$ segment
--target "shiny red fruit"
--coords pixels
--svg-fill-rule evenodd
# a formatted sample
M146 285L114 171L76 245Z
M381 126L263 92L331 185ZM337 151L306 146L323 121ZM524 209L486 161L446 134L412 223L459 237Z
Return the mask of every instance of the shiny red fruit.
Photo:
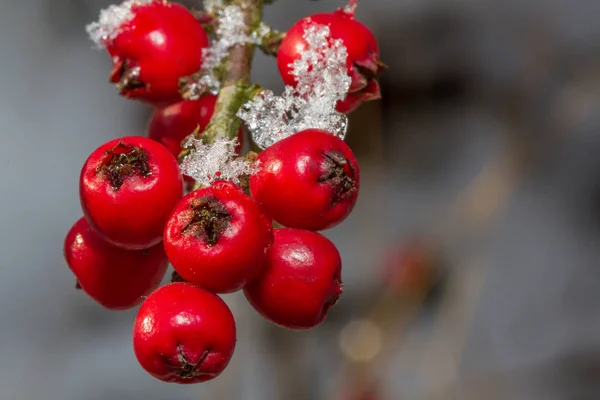
M158 287L167 269L168 261L163 248L160 244L145 250L126 250L111 245L105 241L92 230L85 219L81 219L75 223L66 236L64 244L64 255L69 267L75 275L80 288L97 302L106 308L118 310L131 308L140 303L143 297Z
M101 146L90 155L83 167L80 178L80 198L85 217L93 228L105 239L115 245L130 249L141 249L151 247L161 241L165 222L173 208L183 194L183 185L177 161L165 147L154 141L143 137L126 137L113 140Z
M234 352L236 341L236 330L234 318L228 306L216 295L191 284L179 282L163 286L150 295L141 306L134 323L133 336L133 345L135 354L140 365L150 374L161 381L183 384L199 383L216 378L227 366Z
M345 100L338 103L337 110L344 113L349 113L358 107L362 102L381 98L379 85L376 79L379 73L385 68L379 58L379 50L377 42L371 31L364 25L355 19L353 13L340 10L330 13L320 13L305 18L299 21L291 27L281 45L278 52L277 58L279 70L286 85L295 86L297 82L295 76L291 74L292 68L290 64L301 57L302 53L307 50L308 44L303 37L306 29L312 25L327 25L330 29L331 38L341 40L348 51L347 66L347 71L352 80L348 96Z
M183 140L197 129L203 131L208 125L213 114L217 99L216 95L208 94L197 100L187 100L162 108L155 110L149 125L148 134L149 138L159 142L169 149L174 156L178 157L181 150L181 145ZM240 152L243 138L243 129L240 128L238 136L238 145L235 152Z
M180 4L158 0L145 4L134 4L131 8L132 18L121 25L115 38L105 42L106 48L113 60L113 69L109 80L114 83L124 97L135 99L158 106L168 105L182 100L179 91L179 79L193 74L201 69L203 59L201 50L209 45L209 39L203 28L187 8Z
M309 329L321 323L325 318L329 309L337 302L342 292L341 269L342 268L340 255L334 244L319 233L289 228L275 229L273 243L269 250L267 262L257 278L244 288L245 295L254 308L267 319L278 325L291 329Z
M358 196L360 175L357 161L350 148L340 139L325 131L310 129L295 134L274 144L258 155L258 171L250 177L250 186L252 194L261 205L267 214L283 226L311 230L323 230L337 225L349 215L355 204Z
M257 275L266 258L266 250L272 241L272 223L262 212L257 203L232 182L219 181L206 188L199 189L188 194L176 206L166 225L164 235L164 244L168 257L178 274L186 280L217 293L227 293L237 291Z

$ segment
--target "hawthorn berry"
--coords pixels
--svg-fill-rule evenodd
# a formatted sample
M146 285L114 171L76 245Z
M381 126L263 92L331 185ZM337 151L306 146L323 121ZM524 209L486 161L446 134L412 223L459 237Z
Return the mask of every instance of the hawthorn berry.
M274 229L274 241L269 249L266 263L257 278L244 288L245 295L252 306L267 319L276 324L291 329L309 329L321 323L325 318L330 307L334 306L342 293L341 266L340 254L333 243L319 233L291 228Z
M233 316L227 305L217 295L188 283L178 282L163 286L148 296L141 306L135 319L133 331L133 346L136 357L141 366L154 377L162 381L183 384L199 383L216 378L227 366L234 352L236 341L236 328Z
M179 80L200 70L203 60L202 49L209 46L209 39L202 26L184 5L178 3L155 0L148 2L134 2L130 7L131 18L125 19L117 29L116 35L105 39L104 44L113 61L113 69L110 75L110 82L115 83L122 96L143 101L152 105L161 106L181 101L179 90Z
M379 57L379 50L377 42L371 31L364 25L355 19L353 13L342 9L329 13L321 13L309 16L299 21L290 28L278 51L277 60L280 73L286 85L295 87L297 83L296 77L292 73L292 63L301 58L301 54L308 49L308 44L304 38L305 30L314 24L329 26L331 38L341 40L347 51L347 71L351 81L348 97L337 104L337 111L344 113L349 113L354 110L364 101L375 100L381 97L379 84L376 79L380 72L385 68Z
M69 267L75 275L80 288L98 303L109 309L121 310L133 307L142 301L142 297L158 287L167 270L168 262L164 249L160 244L144 250L126 250L111 245L92 230L85 218L81 218L72 227L65 238L64 247L64 255Z
M321 230L333 227L342 221L350 214L357 200L359 189L359 166L351 150L342 140L326 131L309 129L295 134L276 143L260 153L257 159L258 171L250 176L250 187L252 194L261 205L267 214L283 226L311 230Z
M228 181L217 181L210 186L191 192L178 203L166 224L164 235L164 246L170 261L177 273L186 280L217 293L227 293L237 291L257 275L266 258L266 250L272 241L272 222L265 216L256 202L236 185Z
M141 249L151 247L161 241L165 222L173 208L183 194L183 184L177 161L165 147L155 141L141 137L122 137L108 142L97 149L89 156L82 169L80 179L80 198L85 217L93 228L105 239L115 245L130 249Z

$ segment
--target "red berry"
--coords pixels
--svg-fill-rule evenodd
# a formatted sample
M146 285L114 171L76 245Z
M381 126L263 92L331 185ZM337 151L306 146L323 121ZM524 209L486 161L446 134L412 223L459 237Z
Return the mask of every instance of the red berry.
M216 295L191 284L179 282L161 287L150 295L141 306L134 323L133 336L133 345L135 354L140 365L150 374L161 381L184 384L197 383L213 379L219 375L227 366L233 354L236 342L236 330L234 318L228 306Z
M208 35L187 8L180 4L158 0L145 4L134 4L131 8L132 18L123 23L119 28L119 32L114 39L106 40L105 45L113 60L113 69L109 80L116 84L122 95L128 98L136 99L158 106L170 104L182 100L179 91L179 79L190 75L200 70L203 61L202 49L207 47L209 43Z
M142 297L148 294L159 285L167 269L168 261L163 248L160 244L145 250L127 250L112 246L95 233L83 217L73 225L65 239L64 254L69 268L73 271L82 290L104 307L111 309L127 309L133 307L142 301Z
M173 208L183 193L182 181L177 161L165 147L154 141L143 137L125 137L113 140L101 146L91 154L82 169L80 180L80 199L85 216L92 227L111 243L128 249L141 249L153 246L161 241L165 222Z
M353 13L338 10L331 13L321 13L304 18L292 26L288 32L279 49L277 58L279 70L286 85L295 86L297 82L295 76L291 74L292 69L291 65L295 60L300 59L302 53L307 50L308 44L303 37L306 29L312 25L327 25L330 29L331 37L342 41L347 50L348 55L347 62L348 75L352 78L348 98L338 104L337 109L341 112L348 113L354 110L364 101L380 99L380 89L376 77L384 67L379 58L379 51L376 39L367 27L355 19Z
M298 133L280 141L269 147L258 156L259 171L251 176L250 181L251 192L267 213L283 226L312 230L320 230L332 227L344 220L352 210L356 202L359 190L359 169L358 164L350 148L339 138L325 131L310 129Z
M217 99L216 95L208 94L197 100L186 100L160 109L156 109L149 124L148 137L159 142L169 149L174 156L178 157L181 150L181 145L183 140L197 129L203 131L208 125L213 114ZM238 138L239 143L235 150L240 153L243 136L243 129L240 127Z
M244 288L245 295L254 308L267 319L278 325L292 329L308 329L321 323L326 316L328 309L337 302L342 292L341 271L341 259L338 251L333 243L319 233L289 228L275 229L273 243L268 252L268 259L259 276L251 283Z
M266 249L272 241L272 223L262 212L257 203L237 186L230 182L220 181L209 187L191 192L178 203L166 225L164 235L165 248L170 261L177 272L186 280L217 293L227 293L237 291L257 275L266 257Z

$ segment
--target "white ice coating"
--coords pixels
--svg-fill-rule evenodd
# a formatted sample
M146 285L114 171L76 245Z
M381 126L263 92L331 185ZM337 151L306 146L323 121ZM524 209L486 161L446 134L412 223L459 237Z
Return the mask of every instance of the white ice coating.
M236 158L235 148L237 144L237 139L230 140L218 136L212 144L205 144L202 140L191 138L186 145L193 145L194 149L191 153L184 158L179 168L183 174L191 177L201 184L207 186L216 180L230 180L238 184L240 176L249 174L253 171L251 165L245 160L240 158Z
M304 38L309 46L292 65L292 74L296 76L298 83L295 89L288 85L281 96L274 95L272 91L266 90L242 107L237 114L246 124L256 144L263 149L295 133L310 128L326 130L343 139L347 133L347 116L334 110L337 102L344 99L348 92L351 82L346 65L347 51L342 41L332 39L328 26L312 24L305 29Z
M236 45L250 42L252 38L246 34L246 26L243 13L239 6L233 5L223 7L222 1L214 0L204 2L205 10L215 14L218 21L216 32L216 40L213 40L209 48L203 49L203 61L202 68L203 74L199 80L190 84L192 86L197 86L200 88L207 88L214 93L220 88L220 82L215 74L215 70L227 56L230 48Z
M358 6L358 0L349 0L348 4L344 7L343 6L343 10L345 13L353 15L355 11Z
M265 38L269 36L273 32L269 26L263 22L261 21L258 27L252 33L250 39L251 42L255 44L261 44L264 39Z
M205 11L211 13L215 13L220 9L224 7L224 3L223 0L204 0L203 4L204 8Z
M148 4L155 0L128 0L118 5L112 5L105 9L101 10L99 18L97 22L92 22L86 26L86 30L91 40L95 43L98 48L103 48L106 40L114 39L121 31L121 27L126 23L130 21L134 16L132 9L133 6Z

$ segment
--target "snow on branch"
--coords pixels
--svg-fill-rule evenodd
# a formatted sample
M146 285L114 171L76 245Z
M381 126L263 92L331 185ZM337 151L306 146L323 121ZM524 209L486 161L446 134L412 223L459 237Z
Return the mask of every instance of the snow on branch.
M248 175L253 171L251 165L245 160L241 158L236 158L235 147L237 143L237 139L229 140L223 137L217 137L212 144L206 144L200 139L190 138L185 147L193 146L194 150L184 158L179 168L183 174L191 177L196 181L203 185L207 186L216 180L230 180L239 184L239 177L243 175Z
M347 51L342 41L332 39L329 28L324 25L316 25L307 21L308 26L303 36L309 46L292 65L292 73L296 76L298 84L295 88L287 86L281 96L275 96L271 90L265 90L241 108L238 115L246 124L252 135L254 142L263 149L297 132L311 128L326 130L343 139L346 134L348 122L345 115L336 111L335 107L338 101L343 100L347 95L351 82L346 65Z
M220 83L215 70L221 65L223 61L228 55L231 48L236 45L242 45L252 41L251 37L247 35L243 12L238 5L232 5L224 7L222 1L215 0L205 2L204 6L207 11L215 14L217 20L216 39L212 41L211 46L203 50L203 60L202 69L203 73L198 81L189 84L192 93L201 93L205 91L198 89L206 88L213 92L217 92L220 87Z

